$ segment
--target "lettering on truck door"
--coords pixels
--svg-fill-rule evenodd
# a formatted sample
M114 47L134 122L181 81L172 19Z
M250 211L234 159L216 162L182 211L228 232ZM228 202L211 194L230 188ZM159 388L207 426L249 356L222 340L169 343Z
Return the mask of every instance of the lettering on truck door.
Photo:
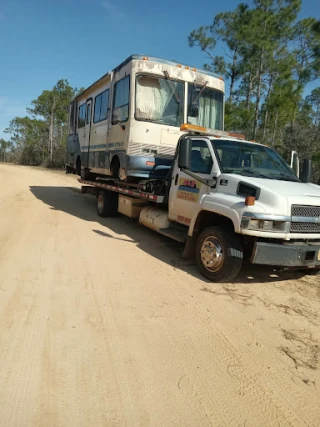
M188 225L189 225L192 218L197 208L203 194L214 190L198 180L179 169L176 154L176 160L173 173L169 199L169 216L171 220ZM208 145L207 141L199 138L192 139L191 168L190 172L200 177L204 180L208 180L212 178L212 171L217 167L214 164L211 152Z

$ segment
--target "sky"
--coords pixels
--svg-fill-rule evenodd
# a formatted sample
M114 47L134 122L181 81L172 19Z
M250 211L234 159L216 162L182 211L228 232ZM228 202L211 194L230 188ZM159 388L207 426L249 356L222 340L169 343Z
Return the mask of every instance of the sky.
M13 117L26 115L26 110L32 100L38 97L44 89L51 89L59 79L67 79L73 87L86 87L134 53L174 60L191 66L200 67L207 61L205 54L198 49L188 47L187 38L191 31L202 25L210 25L218 12L234 10L239 2L235 0L225 0L221 2L212 0L164 0L157 2L145 0L0 0L0 137L9 138L3 132ZM304 0L299 19L312 16L320 20L319 0ZM314 83L310 88L318 85Z

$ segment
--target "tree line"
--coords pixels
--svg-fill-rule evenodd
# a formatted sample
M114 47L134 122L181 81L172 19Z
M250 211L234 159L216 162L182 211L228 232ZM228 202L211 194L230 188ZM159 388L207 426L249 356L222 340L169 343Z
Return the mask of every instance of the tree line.
M305 93L307 85L320 79L320 21L310 17L298 21L298 16L301 6L301 0L253 0L252 5L241 3L234 10L217 14L213 19L212 23L192 31L188 38L189 46L200 49L208 59L208 63L203 65L206 69L224 76L229 86L225 111L225 129L244 133L248 139L256 140L274 147L287 158L291 150L297 151L301 157L312 157L315 162L315 180L320 184L320 87L316 87L309 94ZM223 56L215 54L218 48L224 52Z
M12 136L8 141L0 138L0 161L7 161L16 162L25 165L42 165L48 167L63 167L65 163L66 153L66 144L68 129L68 125L69 105L76 95L80 92L77 88L73 88L67 80L61 78L51 90L44 90L36 99L31 101L31 107L26 109L28 114L24 117L16 117L10 121L9 127L4 131Z
M287 160L292 149L297 151L301 157L312 157L315 163L315 181L320 184L320 87L316 87L307 95L306 88L311 82L317 82L320 76L320 22L313 17L297 20L301 5L301 0L253 0L251 5L241 3L234 10L217 14L213 19L212 23L194 30L189 35L188 42L191 47L200 49L209 60L204 67L225 77L228 85L225 109L225 129L244 133L246 137L275 147ZM70 85L67 80L59 80L51 90L44 90L39 97L32 101L25 117L17 117L12 120L6 130L11 136L8 142L0 138L0 161L14 161L23 164L59 167L64 165L68 124L68 111L70 102L80 91ZM216 55L218 48L224 55Z

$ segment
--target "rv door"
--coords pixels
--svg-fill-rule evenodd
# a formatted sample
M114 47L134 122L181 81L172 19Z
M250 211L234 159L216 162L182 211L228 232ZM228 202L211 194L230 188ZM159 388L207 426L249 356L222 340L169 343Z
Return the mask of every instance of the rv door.
M90 162L90 134L91 130L92 112L92 98L89 98L86 103L86 114L85 131L84 135L85 141L84 143L85 147L89 147L87 149L87 159L86 166L88 167L92 167L92 159Z

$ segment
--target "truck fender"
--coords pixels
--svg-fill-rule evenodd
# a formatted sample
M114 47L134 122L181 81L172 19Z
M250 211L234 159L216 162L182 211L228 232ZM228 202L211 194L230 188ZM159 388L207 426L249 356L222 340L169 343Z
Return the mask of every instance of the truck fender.
M209 203L203 203L198 206L192 218L190 223L188 232L188 236L192 237L194 235L195 227L198 218L201 212L205 211L210 213L219 215L231 221L235 232L238 233L240 232L240 220L238 212L234 210L230 209L230 207L217 204Z

